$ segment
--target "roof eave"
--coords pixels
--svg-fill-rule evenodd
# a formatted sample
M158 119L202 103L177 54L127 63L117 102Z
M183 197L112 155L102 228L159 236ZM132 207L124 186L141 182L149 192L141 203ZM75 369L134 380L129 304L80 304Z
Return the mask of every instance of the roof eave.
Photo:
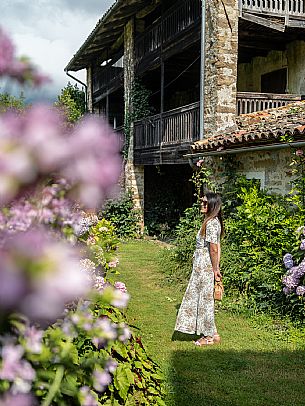
M77 61L90 43L93 39L102 26L107 20L107 19L111 17L114 12L119 8L121 4L125 0L116 0L116 1L98 22L93 30L85 41L64 69L65 72L70 71L77 71L83 69L84 69L88 66L84 63L77 63Z

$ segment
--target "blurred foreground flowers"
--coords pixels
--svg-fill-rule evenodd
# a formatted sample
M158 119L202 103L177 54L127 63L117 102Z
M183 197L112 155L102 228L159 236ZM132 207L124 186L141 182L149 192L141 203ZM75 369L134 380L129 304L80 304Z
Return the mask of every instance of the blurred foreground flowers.
M43 405L62 403L68 398L75 403L97 405L99 396L110 384L117 365L110 355L112 344L117 341L123 343L131 337L122 314L115 306L125 308L130 297L120 284L116 289L107 279L107 270L113 267L117 260L112 256L117 244L114 240L110 248L103 243L101 233L90 229L99 223L96 216L87 214L83 209L99 207L114 191L121 171L120 141L105 122L95 117L86 117L72 128L66 122L64 116L58 109L42 105L35 105L20 112L9 111L0 116L0 299L0 381L1 405L36 405L41 398ZM35 86L42 84L48 80L25 58L17 59L14 47L8 36L0 28L0 77ZM92 273L86 272L84 264L91 263Z

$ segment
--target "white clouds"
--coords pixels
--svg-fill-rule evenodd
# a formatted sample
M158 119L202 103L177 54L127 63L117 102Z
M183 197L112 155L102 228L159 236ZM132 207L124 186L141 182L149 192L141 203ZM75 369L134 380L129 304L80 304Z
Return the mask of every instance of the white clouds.
M15 43L18 55L26 55L30 57L33 63L40 67L43 72L47 74L53 79L53 83L39 93L35 92L34 97L42 96L54 98L59 93L61 88L67 83L68 79L64 72L64 68L91 32L98 20L114 2L113 0L90 0L84 1L78 0L54 0L50 1L44 0L1 0L1 23L4 29L9 32ZM81 80L85 79L84 71L76 74Z

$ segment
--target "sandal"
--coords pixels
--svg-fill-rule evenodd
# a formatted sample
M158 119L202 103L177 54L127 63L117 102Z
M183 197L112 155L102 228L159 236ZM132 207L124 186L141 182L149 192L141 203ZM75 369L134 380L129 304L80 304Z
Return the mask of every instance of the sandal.
M221 338L219 334L217 333L215 333L213 337L213 340L215 344L219 344L221 342Z
M214 339L212 338L207 338L203 337L193 343L197 346L199 346L202 347L200 346L213 345L214 343Z

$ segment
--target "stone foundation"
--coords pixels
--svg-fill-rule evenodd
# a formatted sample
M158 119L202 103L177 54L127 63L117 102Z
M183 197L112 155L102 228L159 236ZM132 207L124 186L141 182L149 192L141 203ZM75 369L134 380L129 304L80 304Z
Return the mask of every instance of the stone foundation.
M144 166L138 166L140 165L135 166L132 161L127 161L125 165L125 189L131 191L133 195L134 207L140 211L141 215L141 228L144 229Z

